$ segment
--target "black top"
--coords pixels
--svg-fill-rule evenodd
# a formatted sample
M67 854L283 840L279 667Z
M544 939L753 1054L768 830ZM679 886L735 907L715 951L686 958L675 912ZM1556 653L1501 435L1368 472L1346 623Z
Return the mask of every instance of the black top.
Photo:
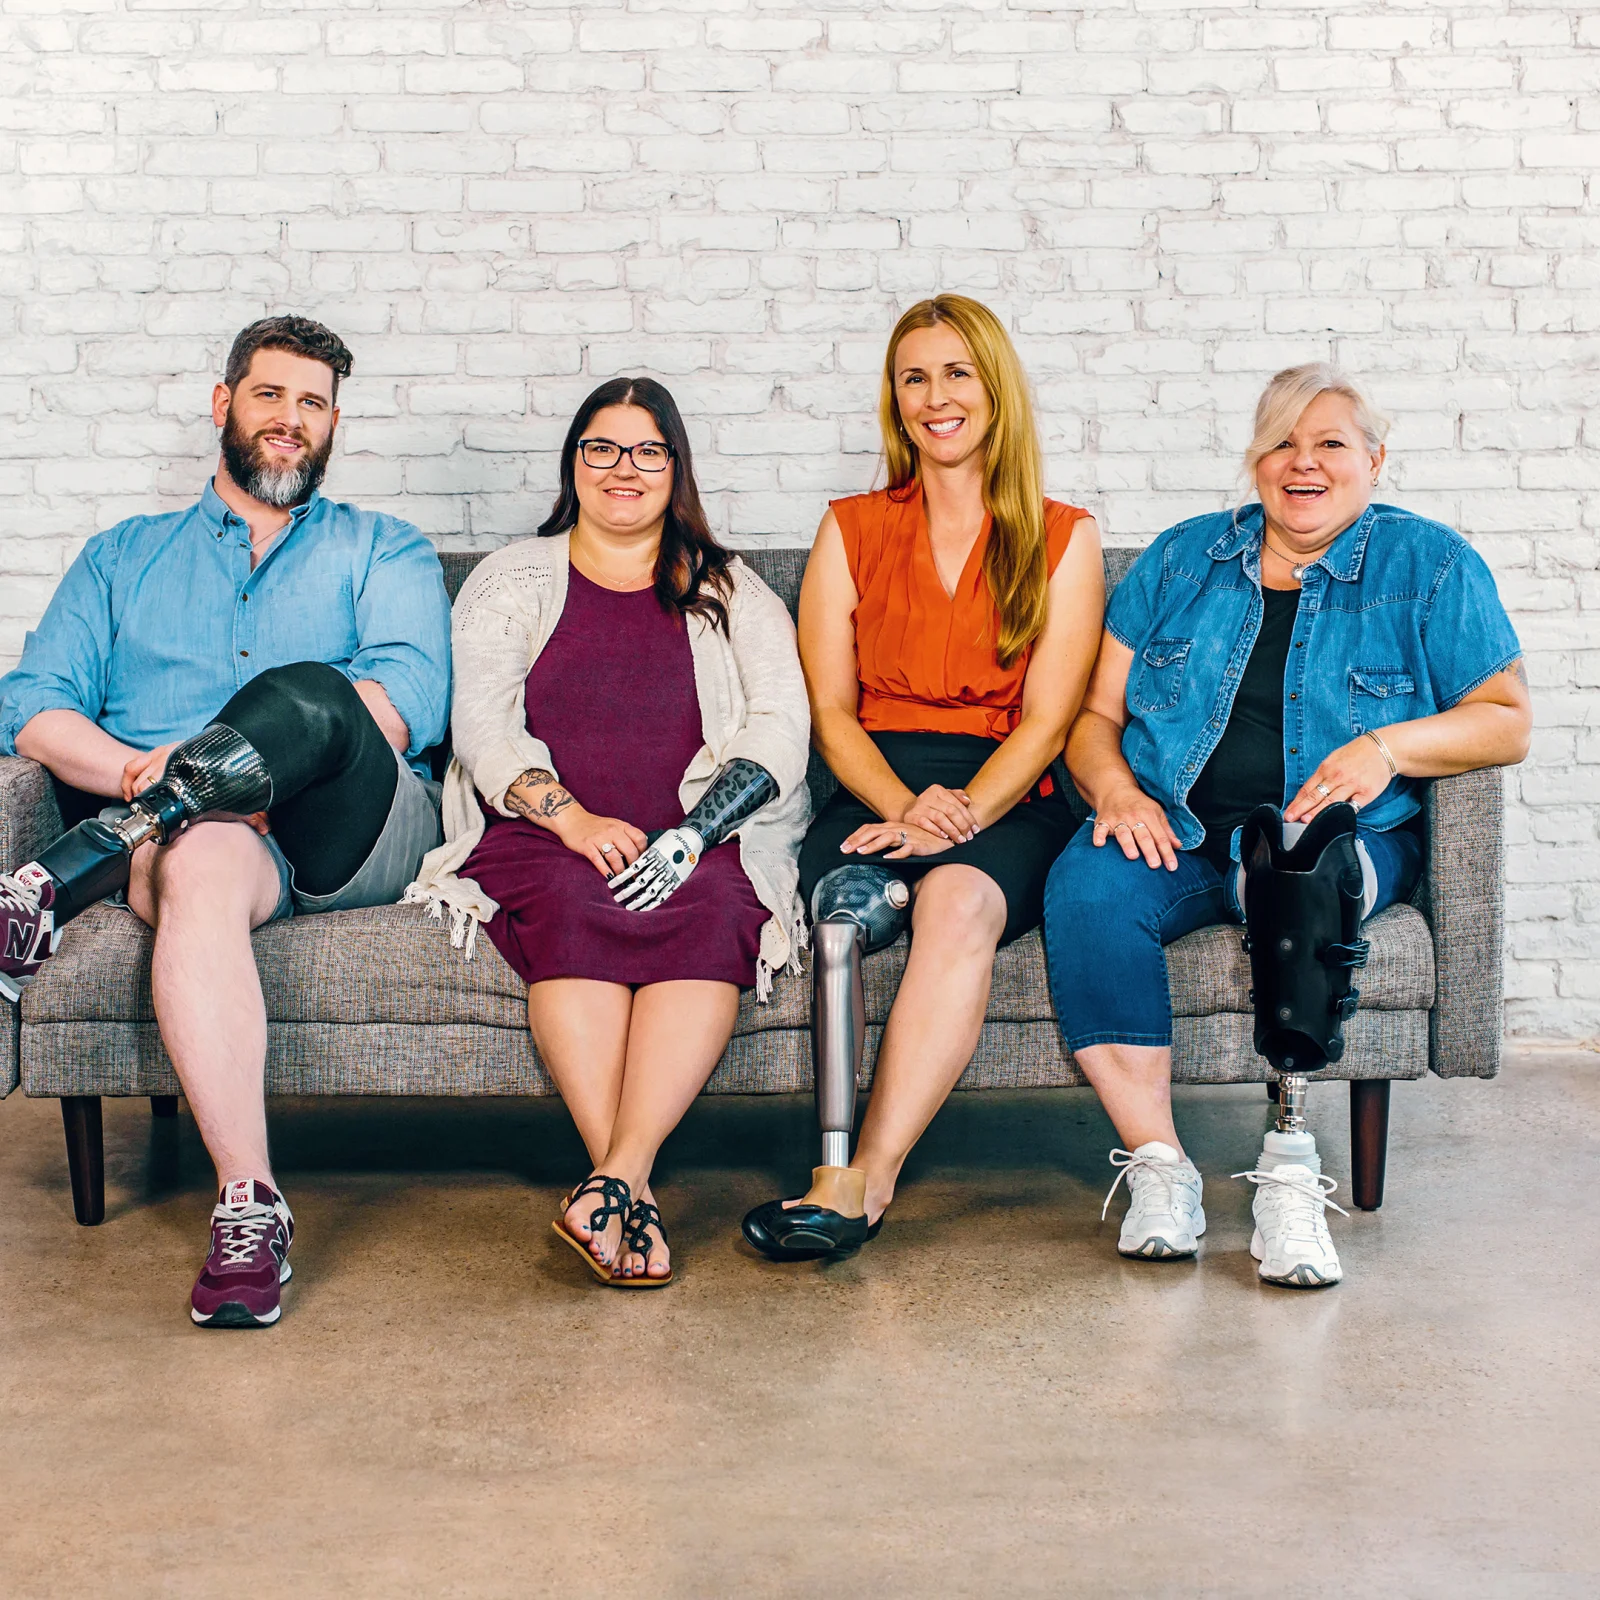
M1221 871L1227 870L1232 833L1260 803L1282 804L1285 779L1283 725L1285 673L1301 592L1262 588L1264 608L1260 631L1241 678L1228 721L1216 747L1190 792L1186 803L1207 831L1197 851Z

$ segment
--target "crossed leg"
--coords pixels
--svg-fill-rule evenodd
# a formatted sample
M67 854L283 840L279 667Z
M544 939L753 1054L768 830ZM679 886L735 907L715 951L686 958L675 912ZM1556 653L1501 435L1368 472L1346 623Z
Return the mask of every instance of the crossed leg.
M696 980L668 981L638 988L590 979L562 978L531 985L528 992L529 1023L536 1047L555 1081L598 1172L623 1180L636 1199L655 1203L648 1182L659 1147L699 1093L727 1046L737 1014L739 989L731 983ZM621 1222L612 1218L600 1233L591 1235L589 1219L598 1202L591 1194L567 1209L565 1224L602 1263L616 1263L619 1275L664 1277L671 1267L664 1239L648 1255L622 1249Z
M127 895L130 908L156 931L152 968L154 1006L161 1034L222 1185L252 1177L273 1185L264 1109L265 1010L249 932L270 918L280 895L279 871L259 835L247 823L197 822L167 846L144 845L134 856Z

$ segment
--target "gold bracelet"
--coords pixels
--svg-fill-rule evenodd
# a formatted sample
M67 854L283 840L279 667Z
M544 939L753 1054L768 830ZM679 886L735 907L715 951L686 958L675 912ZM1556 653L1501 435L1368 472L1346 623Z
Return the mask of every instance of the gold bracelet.
M1397 765L1385 742L1375 730L1367 729L1364 735L1373 741L1382 754L1392 777L1399 776Z

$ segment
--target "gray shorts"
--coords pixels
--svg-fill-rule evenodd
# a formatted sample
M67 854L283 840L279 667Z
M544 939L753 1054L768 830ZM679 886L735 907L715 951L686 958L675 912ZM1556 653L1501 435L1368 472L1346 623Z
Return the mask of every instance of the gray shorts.
M397 751L399 775L391 807L383 829L364 862L345 886L323 895L306 894L295 886L293 868L270 832L262 839L277 868L280 887L279 900L267 922L272 922L292 916L397 903L415 875L423 856L441 842L440 806L441 790L437 783L419 778ZM102 809L101 820L114 821L129 814L129 808L120 804ZM124 894L113 896L115 903L126 904Z

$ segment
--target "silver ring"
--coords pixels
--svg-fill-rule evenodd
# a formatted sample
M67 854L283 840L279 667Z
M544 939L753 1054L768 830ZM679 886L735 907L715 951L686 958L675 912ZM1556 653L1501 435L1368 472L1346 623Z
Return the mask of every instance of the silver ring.
M1327 784L1319 782L1314 786L1315 792L1324 797L1326 797L1331 794L1331 788Z
M602 842L598 847L603 855L607 855L613 852L616 848L614 844L610 842Z
M1147 825L1141 821L1137 821L1131 826L1135 831L1141 828L1147 828Z
M904 848L907 844L907 833L902 829L899 833L899 847Z

